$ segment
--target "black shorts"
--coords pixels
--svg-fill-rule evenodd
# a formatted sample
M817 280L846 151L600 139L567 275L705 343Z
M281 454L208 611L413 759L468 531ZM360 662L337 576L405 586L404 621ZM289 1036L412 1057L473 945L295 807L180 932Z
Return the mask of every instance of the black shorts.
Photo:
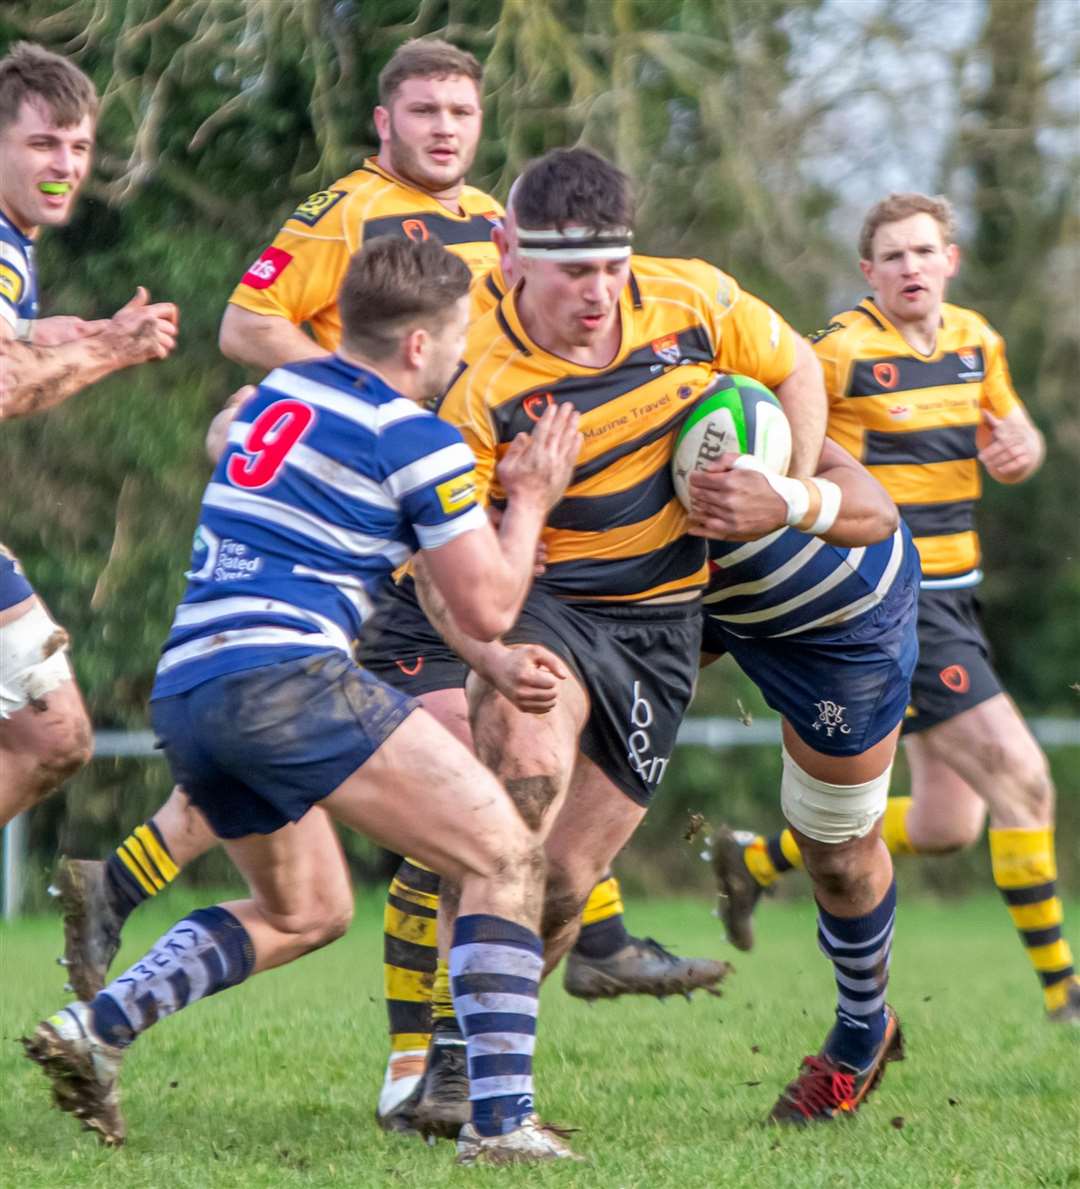
M374 614L364 625L362 637L357 649L357 659L362 666L383 682L414 698L438 690L464 687L468 669L464 662L451 650L423 612L415 592L415 584L411 578L404 578L400 584L391 585L378 600Z
M919 596L917 628L919 645L919 659L912 679L911 700L903 726L903 734L916 733L940 724L1002 692L1001 683L991 664L991 650L981 625L978 600L972 587L955 589L922 589Z
M635 606L561 601L534 586L514 627L503 638L505 643L535 643L549 648L570 666L590 698L590 715L581 736L580 748L626 796L643 807L649 804L669 762L680 723L691 700L697 676L701 636L701 609L699 600L678 604Z

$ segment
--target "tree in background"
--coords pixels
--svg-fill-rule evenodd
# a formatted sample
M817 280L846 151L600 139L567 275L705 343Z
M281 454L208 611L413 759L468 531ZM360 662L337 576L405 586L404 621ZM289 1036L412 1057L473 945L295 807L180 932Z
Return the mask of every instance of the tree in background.
M487 63L487 130L473 181L501 196L524 161L550 147L582 140L610 155L640 183L639 249L713 259L807 330L858 295L853 222L883 188L949 189L974 232L960 299L986 311L1008 340L1019 386L1052 444L1045 475L1023 489L991 493L987 517L992 625L1009 681L1032 711L1074 708L1070 682L1080 681L1080 570L1075 523L1080 432L1073 386L1080 354L1075 306L1080 258L1075 207L1077 21L1063 0L974 0L944 9L934 0L352 0L26 0L0 15L0 49L25 36L72 56L94 76L103 94L97 169L75 221L41 245L46 310L92 314L120 303L135 275L182 307L182 348L167 364L100 386L46 417L5 427L0 442L4 533L75 638L74 660L99 725L142 725L157 652L183 581L181 570L208 467L201 450L204 426L243 375L216 352L217 327L228 292L298 199L344 173L376 146L370 119L378 70L405 38L437 32L476 52ZM114 790L44 806L34 831L51 846L61 813L83 847L94 821L137 813L132 785L151 803L165 778L151 765L97 766L85 777ZM758 705L732 666L722 665L703 683L698 711L733 713L737 697ZM775 764L761 756L749 765L771 810ZM673 767L654 829L682 811Z

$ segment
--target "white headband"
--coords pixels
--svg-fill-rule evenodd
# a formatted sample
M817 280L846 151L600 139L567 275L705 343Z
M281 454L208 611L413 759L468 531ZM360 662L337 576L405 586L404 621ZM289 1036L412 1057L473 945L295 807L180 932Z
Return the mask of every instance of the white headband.
M624 227L599 230L581 227L526 229L519 226L517 230L517 253L523 257L562 262L590 259L608 260L613 259L628 259L632 253L632 229Z

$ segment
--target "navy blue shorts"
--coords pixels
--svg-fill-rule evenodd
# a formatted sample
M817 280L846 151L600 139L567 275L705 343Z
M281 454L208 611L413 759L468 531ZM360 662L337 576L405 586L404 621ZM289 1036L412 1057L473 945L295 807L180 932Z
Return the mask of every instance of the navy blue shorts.
M918 592L918 567L909 567L915 573L903 572L880 604L850 623L779 638L747 639L733 635L721 622L705 615L703 653L730 652L750 679L758 686L767 704L784 717L801 739L817 752L839 756L859 755L884 738L903 721L919 651L916 627Z
M32 596L35 592L25 576L15 556L0 543L0 610L4 610L19 603Z
M311 807L337 788L368 759L419 703L371 677L341 652L321 652L311 656L215 677L187 691L151 702L152 724L170 765L174 781L183 787L219 837L228 839L273 832L303 817Z

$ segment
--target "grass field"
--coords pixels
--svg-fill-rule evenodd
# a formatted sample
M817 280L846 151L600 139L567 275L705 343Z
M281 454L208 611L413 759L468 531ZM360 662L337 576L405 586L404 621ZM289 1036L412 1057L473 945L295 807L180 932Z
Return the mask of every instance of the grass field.
M581 1128L573 1142L588 1164L515 1170L457 1169L449 1143L433 1148L378 1132L371 1119L384 1059L379 900L365 894L349 937L285 970L269 974L162 1023L135 1046L123 1074L129 1145L113 1153L49 1107L44 1076L22 1058L15 1039L63 1001L56 920L35 918L0 930L0 1102L0 1184L6 1189L65 1189L69 1186L138 1186L143 1189L321 1186L565 1185L611 1189L716 1186L804 1187L1079 1186L1080 1175L1080 1029L1053 1028L1043 1021L1037 988L1000 904L989 896L960 903L908 902L901 911L890 997L905 1024L909 1060L895 1065L858 1118L806 1131L783 1131L760 1124L779 1090L823 1037L833 1006L831 971L814 946L810 904L766 904L759 917L761 941L753 955L740 955L724 999L607 1002L593 1007L568 998L553 979L543 994L537 1098L544 1117ZM632 903L630 924L687 952L723 952L718 927L700 901ZM165 927L194 904L178 890L132 919L123 956L133 960Z

